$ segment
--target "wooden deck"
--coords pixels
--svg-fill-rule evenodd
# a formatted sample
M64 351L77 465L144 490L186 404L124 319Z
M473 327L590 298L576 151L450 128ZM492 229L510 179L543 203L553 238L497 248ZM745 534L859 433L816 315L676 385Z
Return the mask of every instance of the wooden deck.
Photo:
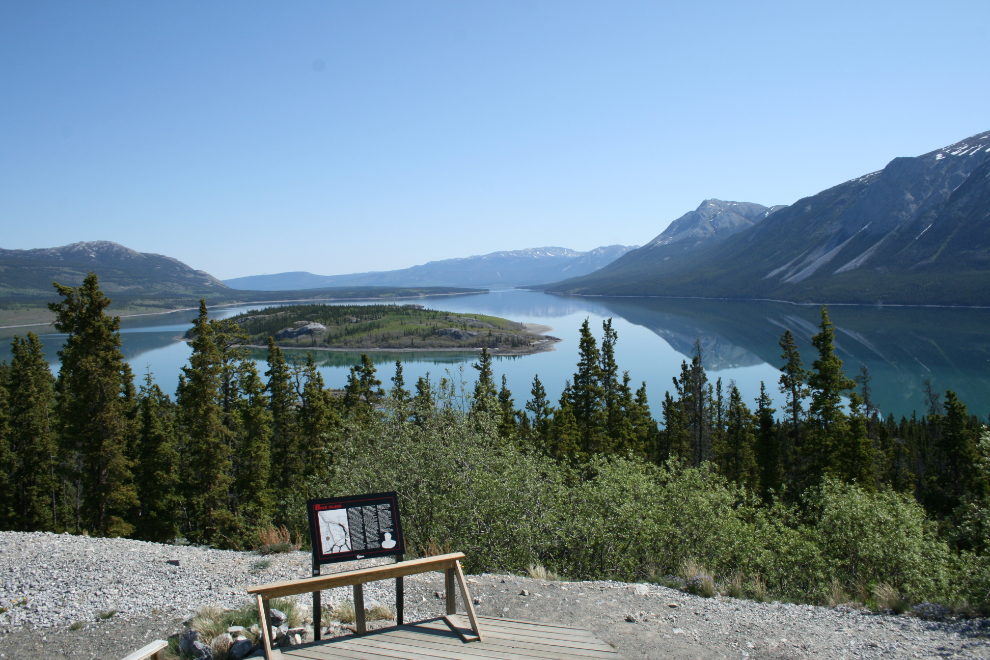
M493 660L534 660L541 659L558 660L569 659L588 660L599 659L622 660L615 650L583 629L553 624L543 624L498 618L478 617L485 641L464 642L447 624L442 617L413 624L386 628L370 632L362 636L350 636L280 649L283 659L330 660L436 660L486 659Z

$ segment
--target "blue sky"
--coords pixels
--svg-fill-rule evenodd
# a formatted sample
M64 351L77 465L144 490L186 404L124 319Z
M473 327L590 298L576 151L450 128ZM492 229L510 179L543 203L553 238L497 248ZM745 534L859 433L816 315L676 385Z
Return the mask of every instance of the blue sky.
M83 2L4 2L0 11L0 248L37 248L88 240L111 240L141 251L167 254L222 278L296 270L332 274L401 268L432 260L549 244L583 250L610 243L642 244L705 198L784 204L882 167L896 156L918 155L990 128L986 25L990 24L990 2L725 3L480 1L461 2Z

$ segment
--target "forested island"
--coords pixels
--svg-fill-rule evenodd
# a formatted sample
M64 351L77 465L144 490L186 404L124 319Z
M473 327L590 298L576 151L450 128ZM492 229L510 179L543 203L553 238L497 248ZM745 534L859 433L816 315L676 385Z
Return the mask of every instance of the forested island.
M414 553L436 545L468 549L467 570L523 572L538 565L569 578L659 582L695 593L834 605L846 603L927 617L988 613L990 600L990 433L953 392L928 391L927 409L910 417L881 419L873 405L869 373L848 377L834 350L834 327L823 307L812 359L799 354L789 331L781 337L780 374L750 406L731 383L709 382L700 345L680 368L654 417L644 383L637 388L614 360L618 335L607 320L599 342L586 319L581 329L575 371L557 402L550 401L537 375L525 403L518 403L505 378L495 383L490 352L482 348L471 384L452 373L406 385L400 361L386 387L369 358L352 368L343 393L328 391L312 359L294 363L271 341L263 375L246 351L241 324L232 319L210 320L205 302L193 324L192 353L173 398L146 375L139 389L120 351L119 319L105 314L109 301L92 273L80 287L59 287L56 328L67 335L57 379L50 371L37 335L14 338L12 363L0 365L0 527L7 530L63 532L249 549L275 528L305 530L307 498L397 490L407 545Z
M250 311L230 318L244 336L246 345L265 347L270 340L279 347L318 350L488 350L502 354L518 355L550 350L559 339L532 331L543 329L497 317L477 314L460 314L430 309L418 304L354 305L305 304L273 307ZM185 334L188 340L195 338L195 328Z

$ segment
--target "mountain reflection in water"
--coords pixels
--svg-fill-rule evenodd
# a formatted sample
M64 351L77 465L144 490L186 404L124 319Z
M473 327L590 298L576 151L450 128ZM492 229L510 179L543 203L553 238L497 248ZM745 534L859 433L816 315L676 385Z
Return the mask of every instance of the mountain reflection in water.
M764 381L779 410L784 402L777 388L781 334L789 329L796 338L806 368L810 368L817 354L810 343L820 321L819 307L780 303L675 299L561 297L519 290L504 290L478 295L416 300L421 304L458 313L482 313L554 327L552 334L563 339L552 352L495 360L495 379L505 374L517 407L525 405L534 375L538 375L554 401L575 370L580 325L586 316L599 339L602 319L613 317L618 336L616 359L621 369L628 369L634 385L645 379L655 417L660 415L660 403L683 359L690 359L696 339L700 341L711 379L735 380L748 404L758 395L760 380ZM836 328L836 351L850 377L856 376L863 364L870 370L874 398L884 414L905 415L923 411L922 380L929 377L937 390L954 389L974 414L990 414L990 309L971 309L831 306L828 313ZM122 323L123 352L139 378L149 369L166 392L173 392L191 349L178 339L188 327L196 311L123 319ZM463 378L471 383L477 374L467 366L476 360L476 352L376 352L369 354L379 369L378 376L388 388L396 359L403 362L407 390L428 372L435 383L449 367L455 375L464 366ZM360 352L314 351L314 359L329 387L343 387L350 367L360 362ZM0 359L10 360L10 339L31 329L42 335L47 359L57 369L57 350L64 337L51 334L51 327L0 330ZM258 305L213 309L215 317L228 317ZM250 350L264 372L265 350ZM285 351L305 361L306 351Z

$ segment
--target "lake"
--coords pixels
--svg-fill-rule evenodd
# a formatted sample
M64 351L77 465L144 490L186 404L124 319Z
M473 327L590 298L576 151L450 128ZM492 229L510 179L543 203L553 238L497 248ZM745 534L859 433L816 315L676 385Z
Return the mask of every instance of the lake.
M494 367L497 383L504 373L518 408L528 401L533 378L537 373L554 403L575 369L580 325L586 317L600 340L602 320L612 318L618 337L615 356L621 370L628 370L636 387L645 379L654 417L659 417L662 398L698 338L701 342L710 379L734 380L751 408L764 380L779 410L784 400L777 388L781 351L777 343L786 328L796 337L806 369L816 357L809 338L817 331L820 308L782 303L670 299L560 297L510 288L477 295L418 299L413 302L457 313L481 313L551 326L551 334L562 339L555 351L526 356L495 358ZM985 417L990 411L990 309L974 309L831 306L828 313L836 328L836 348L850 378L865 364L872 375L873 398L884 414L899 416L923 411L922 380L929 377L938 390L954 389L972 412ZM194 310L122 319L123 352L139 380L148 369L166 392L175 392L181 367L187 363L191 348L177 338L189 328ZM389 386L397 358L403 362L407 390L427 372L435 383L448 371L473 385L475 353L371 353L384 386ZM344 387L350 367L360 362L360 354L318 351L313 354L328 387ZM32 330L41 334L48 360L55 370L62 336L42 333L51 328L19 328L0 331L0 359L10 360L10 337ZM259 307L254 305L217 308L211 314L218 319ZM264 373L264 350L252 353ZM305 361L305 352L287 351Z

